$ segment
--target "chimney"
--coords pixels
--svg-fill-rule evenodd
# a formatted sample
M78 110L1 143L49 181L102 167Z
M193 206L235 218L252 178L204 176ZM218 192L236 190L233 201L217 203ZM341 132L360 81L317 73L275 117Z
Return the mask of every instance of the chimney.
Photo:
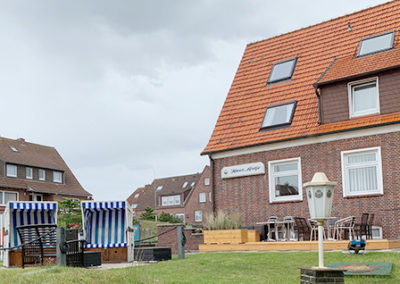
M23 138L19 138L16 140L22 143L26 142L25 141L25 139Z

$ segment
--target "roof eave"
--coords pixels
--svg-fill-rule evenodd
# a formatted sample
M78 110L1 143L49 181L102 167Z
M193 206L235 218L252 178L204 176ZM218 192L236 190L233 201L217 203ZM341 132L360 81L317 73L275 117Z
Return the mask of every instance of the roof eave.
M377 127L385 126L389 125L398 124L400 123L400 120L396 120L398 121L394 121L388 122L375 124L358 127L356 127L345 129L315 134L296 137L285 139L277 140L261 143L232 148L225 149L221 150L211 151L204 151L200 154L202 155L206 155L210 156L214 154L237 150L253 147L267 145L275 143L279 143L283 142L292 141L309 138L316 137L318 137L326 135L346 132L359 130Z
M340 78L335 79L327 81L320 82L316 82L314 85L316 88L327 85L335 83L342 81L350 80L365 76L372 75L379 73L396 69L400 68L400 65L394 65L394 66L383 68L367 72L357 74Z

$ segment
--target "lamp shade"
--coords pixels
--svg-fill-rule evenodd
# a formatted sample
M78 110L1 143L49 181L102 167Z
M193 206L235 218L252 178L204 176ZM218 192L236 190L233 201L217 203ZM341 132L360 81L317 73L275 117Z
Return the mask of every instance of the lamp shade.
M334 187L338 183L329 181L325 173L321 172L315 173L311 182L306 183L303 185L306 189L306 193L308 202L310 215L311 219L316 220L324 220L328 219L331 215L332 204L334 192Z

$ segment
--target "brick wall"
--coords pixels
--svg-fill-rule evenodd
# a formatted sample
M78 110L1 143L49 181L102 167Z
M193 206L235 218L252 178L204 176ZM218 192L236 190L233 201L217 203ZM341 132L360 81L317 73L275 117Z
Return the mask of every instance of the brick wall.
M204 170L190 197L185 206L185 222L191 224L200 225L204 225L206 221L206 215L212 212L212 201L210 195L212 189L211 182L211 169L207 166ZM199 210L202 212L202 222L195 222L195 211ZM205 193L206 197L206 202L202 203L199 202L199 193ZM210 182L209 185L205 185L205 178L209 178Z
M18 197L20 201L29 201L29 195L25 190L21 189L16 189L4 187L0 187L0 191L15 192L19 193L18 194ZM0 213L3 213L5 209L5 206L0 206Z
M383 227L383 237L391 239L400 239L400 131L388 134L374 135L366 137L347 139L335 141L268 151L225 158L215 159L215 202L216 210L222 209L228 213L239 212L243 217L243 225L252 225L260 221L264 221L270 216L300 216L305 217L309 216L307 200L303 189L303 200L290 202L270 203L268 184L268 161L300 157L303 183L310 181L315 173L319 171L325 172L330 180L338 182L336 187L332 212L332 216L345 217L353 215L359 217L364 212L375 213L375 224ZM341 151L381 146L384 195L344 198L342 188ZM263 162L267 172L263 175L236 178L221 180L221 171L223 167L255 162Z
M158 234L165 233L163 232L170 231L169 232L158 237L158 247L170 247L173 254L178 253L177 238L177 232L176 225L159 225L158 228ZM204 243L203 234L201 233L195 233L194 229L189 228L185 228L184 231L186 239L185 251L191 251L198 250L200 244ZM168 231L172 229L175 228L174 230Z

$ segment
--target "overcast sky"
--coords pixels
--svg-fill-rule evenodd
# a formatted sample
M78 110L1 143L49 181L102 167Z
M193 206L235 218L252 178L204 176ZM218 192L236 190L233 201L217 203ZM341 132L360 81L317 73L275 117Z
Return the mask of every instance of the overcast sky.
M149 183L155 178L201 172L209 158L199 156L209 139L247 43L259 40L314 24L384 2L376 0L350 1L346 0L324 1L320 0L240 1L221 0L141 1L24 1L1 1L0 18L0 82L1 110L0 135L9 138L24 137L27 141L56 147L85 189L92 193L96 200L113 200L126 199L136 188Z

